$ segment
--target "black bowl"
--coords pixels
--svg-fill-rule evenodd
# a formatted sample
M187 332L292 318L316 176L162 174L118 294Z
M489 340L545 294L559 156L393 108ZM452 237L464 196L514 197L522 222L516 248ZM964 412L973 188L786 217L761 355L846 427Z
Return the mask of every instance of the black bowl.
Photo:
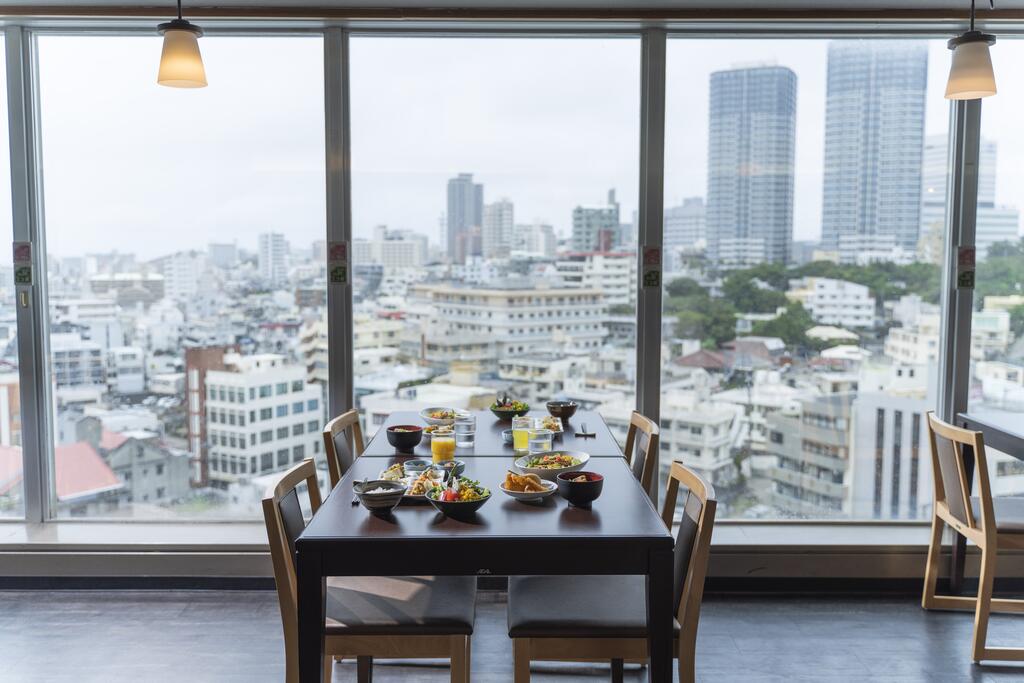
M423 434L421 426L413 425L395 425L387 428L386 434L389 443L399 451L410 452L421 442ZM407 431L394 431L397 429L409 430Z
M509 408L497 408L491 407L490 409L497 419L501 421L511 421L513 417L517 417L525 415L530 411L528 405L525 409L516 410Z
M569 418L573 416L580 405L573 401L549 401L546 405L549 414L562 420L563 423L567 422Z
M430 504L443 514L454 519L464 520L473 518L476 512L490 499L491 494L488 490L488 495L477 500L464 502L456 502L435 500L429 491L426 497Z
M594 472L580 471L566 472L558 474L556 478L559 494L575 507L590 508L593 501L599 497L602 491L604 479L603 475ZM585 475L588 481L577 482L572 480Z

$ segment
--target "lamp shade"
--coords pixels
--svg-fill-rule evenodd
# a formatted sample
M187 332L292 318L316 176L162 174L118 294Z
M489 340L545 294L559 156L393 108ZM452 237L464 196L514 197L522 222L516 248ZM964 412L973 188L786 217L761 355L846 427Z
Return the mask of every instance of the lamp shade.
M951 46L953 51L950 71L945 94L946 99L959 100L978 99L995 95L997 91L989 49L989 43L985 40L968 40Z
M157 83L165 86L183 88L198 88L208 86L205 71L198 43L198 32L184 28L173 27L163 31L164 38Z

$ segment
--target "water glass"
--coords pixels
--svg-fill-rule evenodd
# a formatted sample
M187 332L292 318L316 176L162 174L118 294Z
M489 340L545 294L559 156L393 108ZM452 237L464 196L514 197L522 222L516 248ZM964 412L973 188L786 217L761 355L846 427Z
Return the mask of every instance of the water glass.
M534 454L548 452L552 450L552 443L553 433L550 429L532 429L529 431L528 450L529 454Z
M525 454L529 452L528 444L529 438L529 431L534 425L534 418L527 416L521 416L512 418L512 426L513 448L515 453Z
M455 438L457 447L473 447L475 439L476 421L476 417L471 414L460 414L456 416L454 427Z

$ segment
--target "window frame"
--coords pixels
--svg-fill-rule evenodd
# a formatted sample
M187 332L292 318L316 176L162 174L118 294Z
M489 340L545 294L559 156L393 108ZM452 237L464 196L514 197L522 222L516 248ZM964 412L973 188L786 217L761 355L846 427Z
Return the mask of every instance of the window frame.
M332 20L325 21L201 19L206 35L319 35L323 38L324 58L327 241L351 244L351 209L349 79L349 38L355 36L629 37L641 39L640 194L638 204L638 272L642 272L643 246L661 249L664 184L665 48L668 38L813 38L895 37L948 38L963 29L960 16L922 20L888 19L829 22L825 11L764 23L741 13L731 22L727 14L704 21L653 20L643 27L637 22L588 23L584 21L492 23L467 20L411 22L401 26L384 22ZM153 20L13 18L5 21L5 38L14 240L31 242L34 284L16 286L24 474L24 519L3 519L1 523L56 524L112 523L110 519L58 519L51 513L53 478L50 472L53 448L48 375L49 330L39 122L37 36L45 35L152 36ZM973 246L977 179L965 169L976 167L980 128L981 101L951 104L951 196L947 208L947 241L943 267L941 319L944 343L939 352L939 415L949 419L965 409L969 364L956 362L969 356L972 296L951 290L957 246ZM327 284L329 414L338 414L354 406L352 378L352 292L349 284ZM637 281L637 408L655 420L659 420L661 317L661 287L647 291ZM801 520L788 523L795 528L822 526L907 526L907 522ZM989 21L986 28L1002 37L1024 36L1024 22ZM782 520L722 520L721 525L786 526ZM206 522L223 528L255 522L199 519L181 523ZM117 524L153 523L142 520L117 520Z

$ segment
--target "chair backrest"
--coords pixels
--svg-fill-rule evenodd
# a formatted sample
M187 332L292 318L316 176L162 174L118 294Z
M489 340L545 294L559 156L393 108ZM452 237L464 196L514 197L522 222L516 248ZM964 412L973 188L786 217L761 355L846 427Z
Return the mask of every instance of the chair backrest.
M964 429L938 419L933 412L928 412L928 429L932 456L936 508L945 507L950 515L970 529L981 529L988 533L995 533L995 519L983 436L981 432ZM977 476L981 515L981 520L976 519L970 502L972 483L967 473L962 450L966 446L972 449L975 460L975 472Z
M332 488L337 485L353 462L355 458L361 456L365 448L357 409L351 409L329 421L323 429L323 436Z
M651 483L657 463L660 431L657 423L634 410L631 415L625 446L625 457L634 475L646 492L651 492Z
M668 528L672 528L678 492L681 485L687 490L674 548L674 602L677 618L684 633L695 634L698 623L717 503L713 487L694 471L686 467L681 462L673 461L670 470L662 514L663 520Z
M306 526L298 495L298 486L306 482L311 511L315 513L321 505L321 499L314 459L307 459L286 472L275 486L271 496L262 500L264 515L286 641L297 637L297 582L295 562L295 541ZM286 648L294 643L286 642Z

